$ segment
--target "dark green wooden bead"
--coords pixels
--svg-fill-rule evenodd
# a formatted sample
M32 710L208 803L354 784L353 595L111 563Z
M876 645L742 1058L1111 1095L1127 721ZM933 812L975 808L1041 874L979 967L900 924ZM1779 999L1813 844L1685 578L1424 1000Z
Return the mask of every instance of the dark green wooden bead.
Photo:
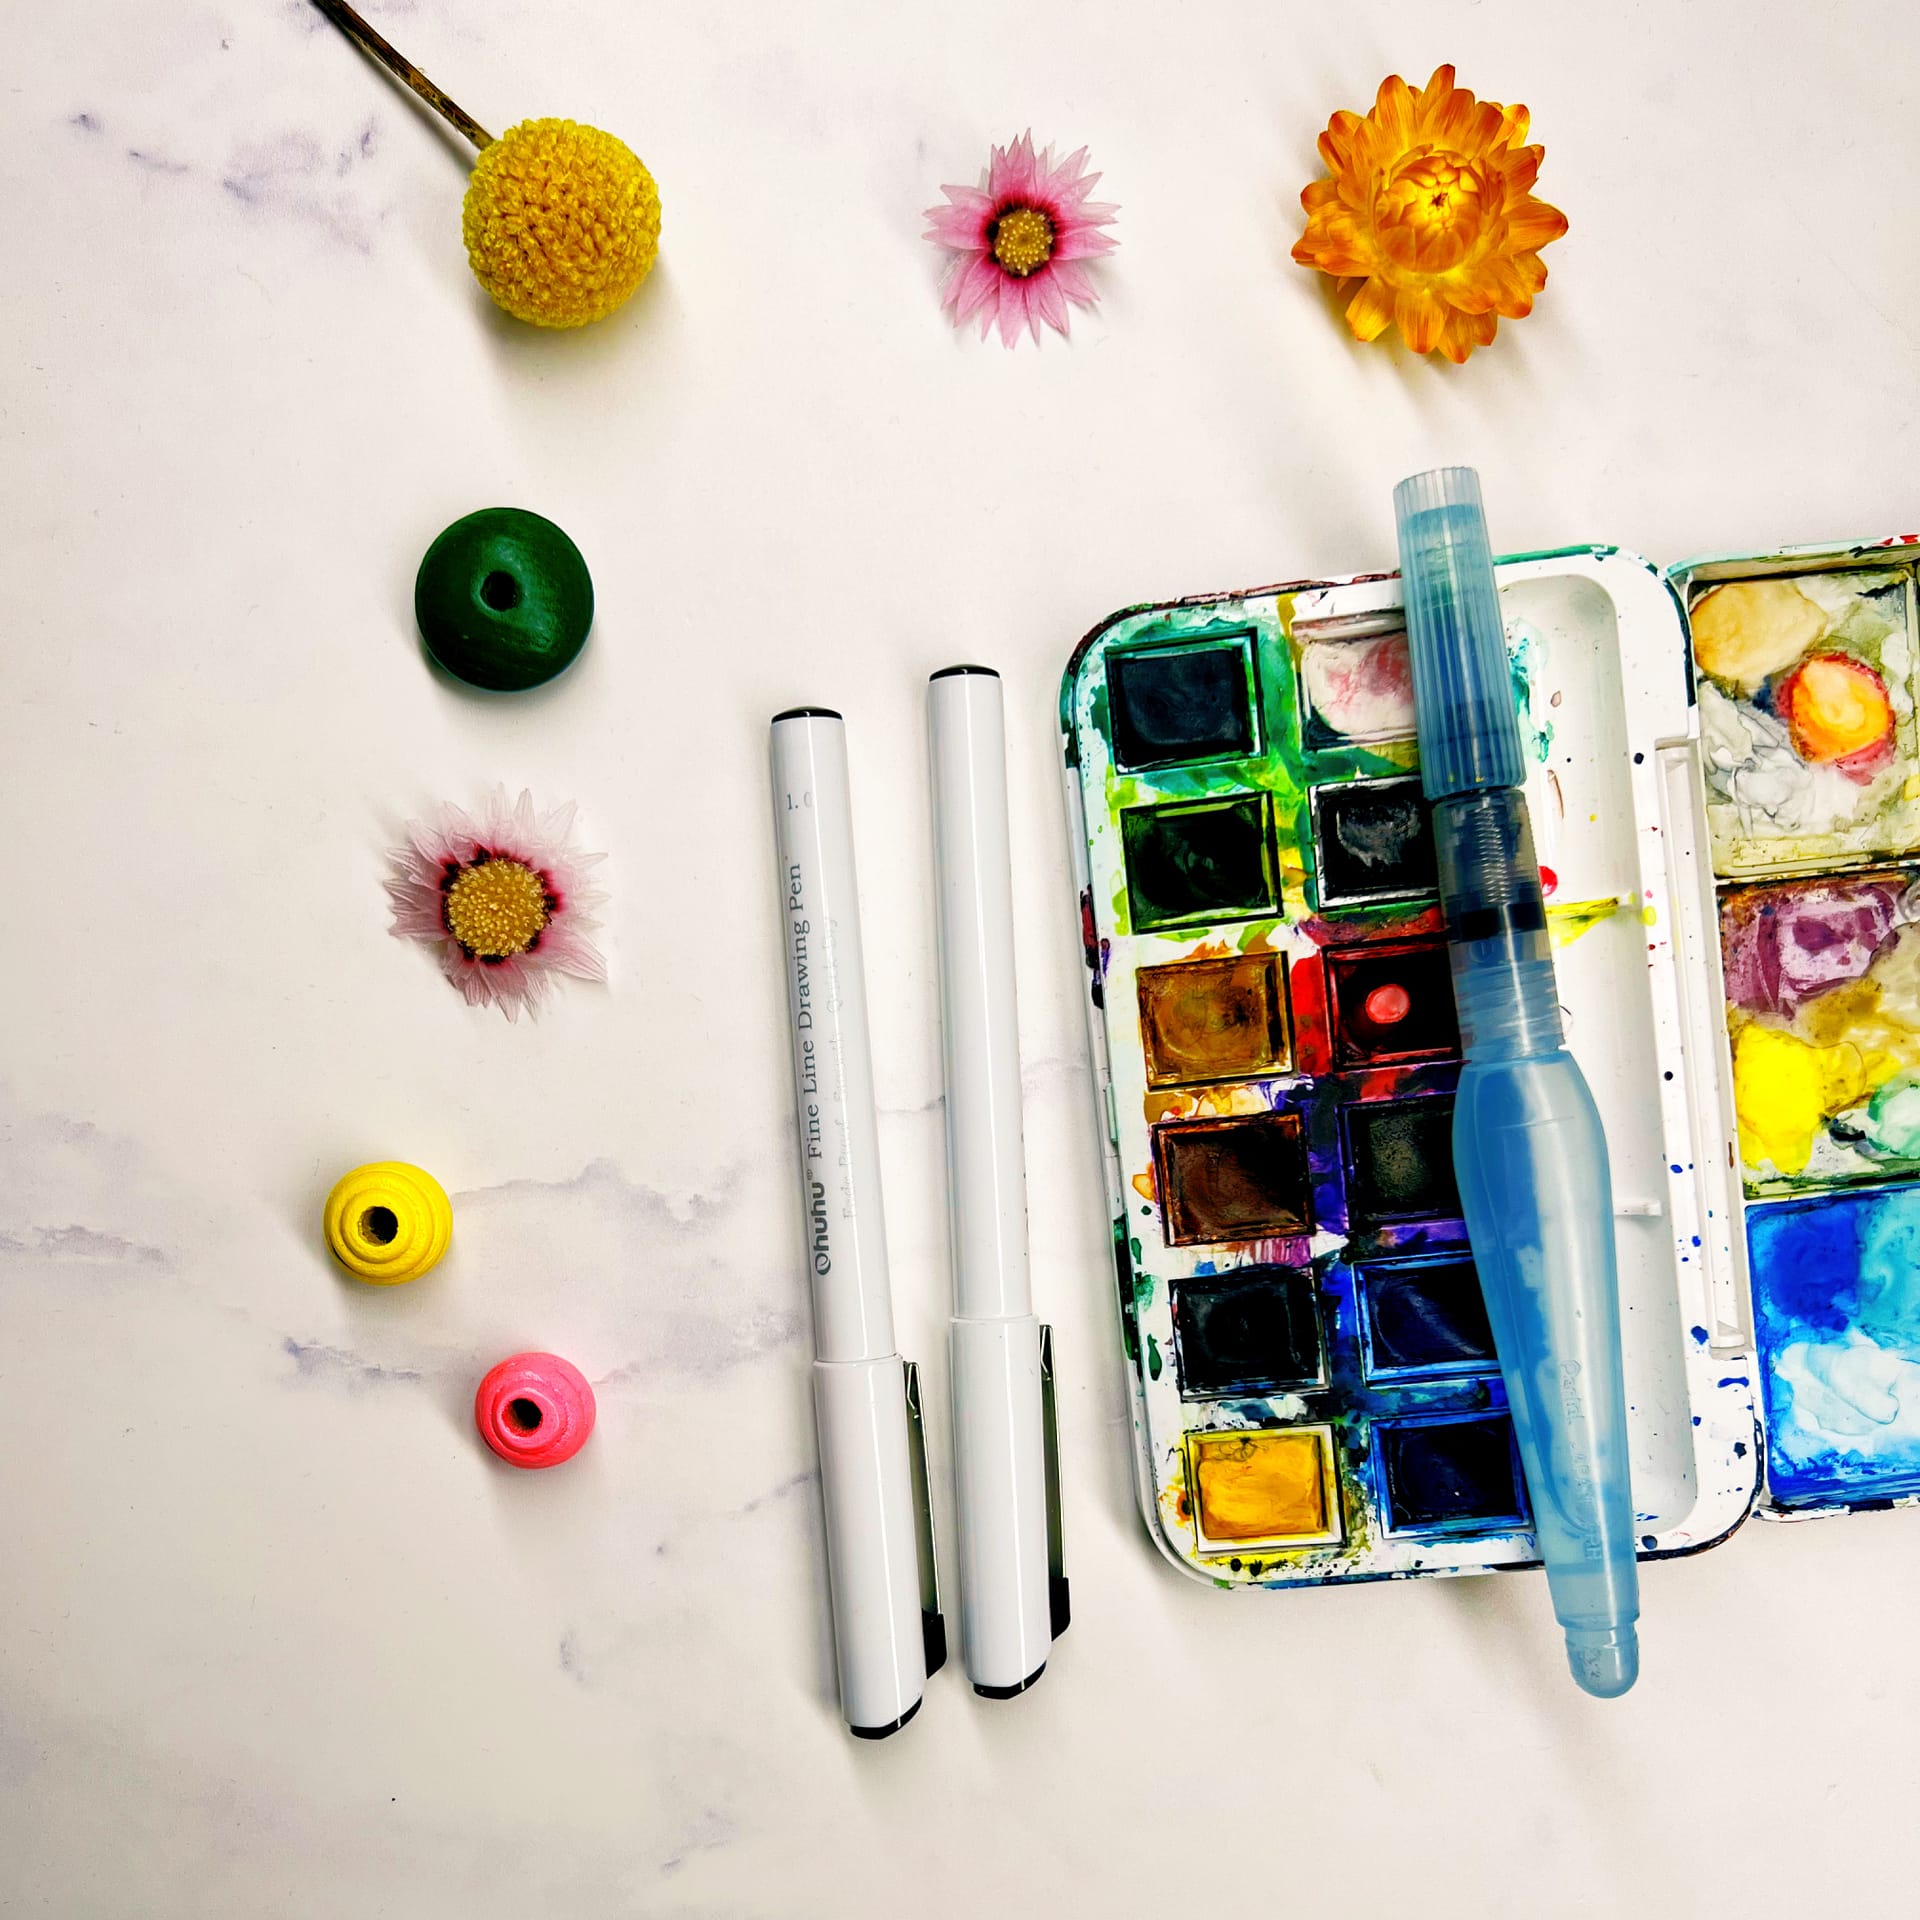
M590 573L577 547L562 529L540 515L514 508L491 508L469 514L446 528L426 551L415 582L416 619L430 655L451 674L476 687L500 691L528 690L556 676L572 663L586 641L594 612Z

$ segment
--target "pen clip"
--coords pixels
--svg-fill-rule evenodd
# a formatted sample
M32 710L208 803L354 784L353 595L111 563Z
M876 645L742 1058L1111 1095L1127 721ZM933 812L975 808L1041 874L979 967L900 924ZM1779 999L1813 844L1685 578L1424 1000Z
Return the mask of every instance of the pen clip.
M1071 1623L1069 1584L1064 1572L1061 1487L1052 1331L1050 1325L1040 1325L1040 1367L1048 1549L1050 1636L1057 1639Z
M946 1629L939 1605L938 1578L926 1445L917 1363L903 1362L904 1389L909 1433L909 1468L916 1513L916 1539L925 1670L930 1677L944 1665L947 1655Z

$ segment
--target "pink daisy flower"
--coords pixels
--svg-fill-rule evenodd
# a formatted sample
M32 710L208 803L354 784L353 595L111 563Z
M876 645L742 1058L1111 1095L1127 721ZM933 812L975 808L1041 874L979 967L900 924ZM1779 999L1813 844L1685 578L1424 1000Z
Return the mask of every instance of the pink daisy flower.
M1099 297L1083 262L1113 250L1117 239L1100 230L1113 223L1118 207L1086 198L1101 176L1085 171L1087 150L1083 147L1055 165L1051 148L1036 156L1030 131L1005 148L993 147L985 190L951 185L941 188L950 205L928 209L928 238L954 253L942 298L959 327L978 314L982 339L997 321L1004 344L1011 348L1025 326L1038 342L1042 319L1064 337L1069 331L1070 303L1091 308Z
M590 934L599 923L592 912L607 896L586 886L583 875L605 855L581 853L572 841L573 803L538 816L527 791L513 804L499 788L475 816L451 805L442 806L429 821L408 826L408 844L393 855L393 877L385 884L393 906L392 934L433 945L447 976L473 1005L497 1004L512 1021L524 1006L533 1015L556 973L597 981L606 979L605 963Z

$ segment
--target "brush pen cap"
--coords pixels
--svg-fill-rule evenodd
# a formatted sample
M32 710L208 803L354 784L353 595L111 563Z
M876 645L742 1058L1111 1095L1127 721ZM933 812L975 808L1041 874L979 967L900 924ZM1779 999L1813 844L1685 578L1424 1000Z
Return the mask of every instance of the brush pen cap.
M1041 1330L1037 1319L1029 1315L1014 1320L954 1318L950 1324L950 1373L962 1650L965 1668L976 1692L987 1698L1010 1699L1032 1686L1045 1667L1053 1637L1050 1584L1047 1434L1043 1396Z
M1524 765L1504 631L1477 474L1472 468L1452 467L1421 472L1398 483L1394 497L1423 786L1430 801L1477 790L1521 785Z
M815 1363L812 1369L829 1582L841 1705L851 1733L862 1739L882 1739L906 1724L919 1707L928 1671L921 1520L917 1510L909 1380L904 1362L895 1355L873 1360Z

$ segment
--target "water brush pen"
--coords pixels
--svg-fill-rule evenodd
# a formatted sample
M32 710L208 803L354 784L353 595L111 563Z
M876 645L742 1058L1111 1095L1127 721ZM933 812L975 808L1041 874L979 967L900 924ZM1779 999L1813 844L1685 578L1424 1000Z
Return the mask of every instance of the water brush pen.
M1574 1679L1590 1695L1623 1694L1638 1675L1638 1597L1610 1181L1605 1137L1592 1093L1564 1041L1539 873L1522 789L1523 761L1502 622L1477 476L1470 468L1442 468L1402 480L1394 495L1424 789L1431 807L1464 1060L1455 1101L1453 1149L1465 1223L1482 1285L1535 1515L1536 1534Z

